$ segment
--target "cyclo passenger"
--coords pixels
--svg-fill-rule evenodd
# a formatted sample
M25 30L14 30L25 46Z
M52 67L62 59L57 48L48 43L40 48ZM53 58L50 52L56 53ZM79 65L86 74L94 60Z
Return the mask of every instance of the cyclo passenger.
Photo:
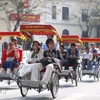
M22 46L18 44L18 40L15 36L14 38L13 36L12 41L14 43L15 47L19 49L20 50L22 50Z
M65 71L67 67L66 68L67 62L67 58L66 60L67 53L68 52L64 51L64 45L60 45L59 47L60 49L61 57L62 65L66 66L64 67Z
M53 63L55 62L60 66L59 58L60 59L61 59L59 51L54 48L54 41L51 39L47 39L46 44L48 48L48 50L44 51L44 60L40 60L42 61L39 63L35 63L32 68L31 76L31 80L34 81L40 80L39 79L39 74L41 70L42 70L45 66L46 70L41 81L43 89L44 87L45 89L51 77L53 70L54 72L54 67Z
M26 64L20 65L22 66L22 70L21 68L19 78L21 78L27 75L31 72L32 68L33 66L34 68L34 64L37 63L42 59L43 59L43 56L44 52L40 47L40 43L38 41L34 41L33 43L33 47L31 52L30 50L30 58L28 59Z
M93 50L93 56L92 60L90 64L91 69L94 69L94 71L96 71L98 67L98 64L99 58L96 50ZM95 67L93 68L93 64Z
M78 65L79 53L78 48L77 48L75 43L72 43L70 48L67 49L67 68L66 69L68 70L70 65L73 65L73 71L76 72L77 66Z
M0 73L4 73L6 70L7 75L8 74L12 73L10 72L13 71L13 67L20 64L18 62L19 56L20 58L19 52L17 48L15 48L15 46L11 41L8 46L8 49L6 53L7 53L7 57L5 62L2 64L2 68L0 69Z
M93 57L92 53L89 52L89 47L87 47L86 46L85 51L82 55L81 53L82 58L83 56L82 61L82 69L85 70L91 70L91 67L90 62L92 61ZM87 64L87 68L86 66Z

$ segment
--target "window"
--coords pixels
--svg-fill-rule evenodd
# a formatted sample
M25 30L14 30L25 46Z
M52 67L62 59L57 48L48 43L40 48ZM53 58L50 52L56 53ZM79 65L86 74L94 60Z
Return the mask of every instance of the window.
M69 7L62 7L62 20L69 20Z
M56 6L52 6L52 19L56 19L57 17L57 11Z

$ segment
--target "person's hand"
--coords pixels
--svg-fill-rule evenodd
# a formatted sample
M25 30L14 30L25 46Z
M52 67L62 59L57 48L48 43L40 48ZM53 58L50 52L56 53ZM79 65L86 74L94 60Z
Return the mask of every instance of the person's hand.
M51 60L51 57L47 57L48 60Z
M67 55L64 53L60 55L65 56Z
M16 49L17 48L13 47L12 51L16 51Z
M27 60L26 63L31 64L31 61L29 60Z
M90 60L86 61L89 62L90 62Z
M76 58L75 54L73 57L74 58Z
M71 58L74 56L70 55L70 59Z

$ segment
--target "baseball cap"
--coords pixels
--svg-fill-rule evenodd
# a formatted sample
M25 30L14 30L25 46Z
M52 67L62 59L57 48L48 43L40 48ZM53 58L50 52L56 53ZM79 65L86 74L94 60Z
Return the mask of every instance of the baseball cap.
M17 39L18 38L14 37L13 36L12 41L15 40L17 41Z

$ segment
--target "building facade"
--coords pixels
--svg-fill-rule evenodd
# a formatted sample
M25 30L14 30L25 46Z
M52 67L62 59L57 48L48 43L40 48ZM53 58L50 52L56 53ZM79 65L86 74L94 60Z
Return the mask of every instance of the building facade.
M54 3L50 3L52 2L48 0L48 3L45 4L45 9L40 7L39 6L36 12L29 12L29 13L25 15L25 18L19 23L22 24L50 24L55 27L59 34L70 35L77 35L81 37L81 36L86 37L87 37L87 33L86 35L83 31L84 34L82 34L82 31L79 24L76 19L75 16L79 16L82 23L83 23L84 29L83 29L85 32L85 28L84 24L85 22L84 18L87 16L84 16L80 10L79 6L78 8L78 4L77 0L61 0L61 1L59 0L59 2L57 1ZM8 26L7 28L8 25L12 32L14 28L14 23L16 23L17 17L16 18L16 13L12 13L10 17L10 22L5 23L5 21L1 20L0 19L0 23L3 23L1 24L0 25L0 31L9 31L7 30ZM32 7L32 2L33 4L34 0L24 0L24 4L23 15L24 15L26 11L27 13ZM46 41L44 41L45 36L42 36L38 37L34 37L34 39L38 40L42 43ZM93 33L96 33L96 29L95 27L92 31L93 34L90 36L95 37L96 37L96 34ZM4 11L0 16L1 16L5 18L6 17ZM5 39L4 37L3 42L5 42L9 41L9 39ZM42 10L44 11L41 15L40 12ZM16 30L19 31L19 28ZM13 19L13 24L12 22Z

